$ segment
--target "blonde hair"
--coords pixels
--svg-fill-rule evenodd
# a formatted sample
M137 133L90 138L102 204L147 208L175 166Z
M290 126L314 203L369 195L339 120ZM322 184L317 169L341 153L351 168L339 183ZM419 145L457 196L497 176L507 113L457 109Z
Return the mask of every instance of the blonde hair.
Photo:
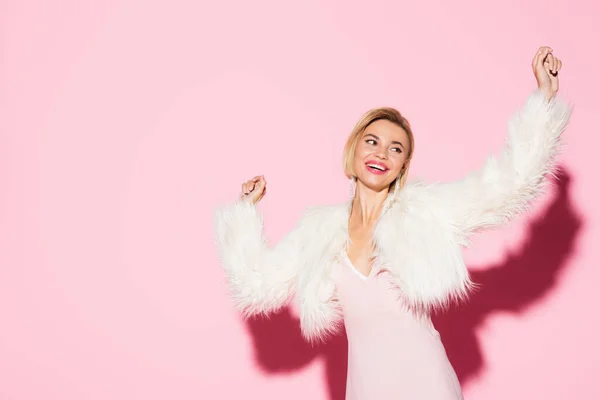
M401 128L407 133L409 140L409 147L407 157L404 166L401 171L399 177L399 188L402 188L406 183L410 161L414 152L414 137L408 120L402 116L400 112L395 109L387 107L382 107L373 109L365 113L357 123L349 136L345 145L343 156L343 165L345 175L349 178L355 177L355 173L353 165L356 146L358 142L369 125L378 120L385 120L395 124ZM390 190L395 186L396 179L390 185Z

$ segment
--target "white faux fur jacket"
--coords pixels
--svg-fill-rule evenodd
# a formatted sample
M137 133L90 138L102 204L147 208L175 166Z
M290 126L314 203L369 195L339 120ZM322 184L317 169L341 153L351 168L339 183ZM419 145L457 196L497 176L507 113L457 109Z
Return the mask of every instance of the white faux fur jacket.
M510 119L507 146L499 158L490 157L482 168L461 181L431 184L409 183L394 197L390 207L381 215L374 233L377 267L389 271L409 306L418 311L428 313L435 309L444 307L452 301L466 297L472 285L462 255L462 247L467 245L469 236L476 231L504 223L525 210L534 198L542 192L546 173L552 173L562 134L571 115L571 107L558 97L549 101L537 90L531 94L522 108ZM303 336L310 341L323 339L338 328L341 317L332 270L349 239L347 229L350 202L341 205L310 208L296 227L274 247L268 246L264 237L262 219L254 206L242 200L219 209L215 214L216 240L232 294L237 306L246 316L274 311L284 306L295 293L298 302Z

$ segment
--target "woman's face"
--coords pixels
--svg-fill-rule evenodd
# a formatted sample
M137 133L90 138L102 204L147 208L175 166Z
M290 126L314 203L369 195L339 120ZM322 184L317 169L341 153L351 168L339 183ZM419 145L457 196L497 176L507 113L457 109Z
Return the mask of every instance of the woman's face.
M405 130L399 126L387 120L377 120L367 127L356 145L354 159L354 169L358 181L374 191L380 191L388 188L391 183L397 178L404 166L407 159L409 148L409 137Z

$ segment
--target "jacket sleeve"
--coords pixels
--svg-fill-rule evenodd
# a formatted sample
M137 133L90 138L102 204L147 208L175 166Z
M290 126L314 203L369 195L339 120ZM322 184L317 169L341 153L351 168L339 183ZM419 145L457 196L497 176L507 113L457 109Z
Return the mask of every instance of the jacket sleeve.
M503 224L527 210L532 201L542 193L546 182L545 176L555 171L555 158L560 148L561 136L569 121L572 108L557 96L549 101L539 89L530 94L523 107L510 120L508 126L508 139L504 149L499 157L489 157L482 168L459 181L440 184L434 192L444 212L460 233L466 237L477 231Z
M241 200L215 211L216 242L222 265L226 272L230 291L237 308L246 316L258 314L267 314L284 306L294 294L299 256L302 245L299 228L294 229L275 246L269 246L264 236L262 218L255 206L248 202Z

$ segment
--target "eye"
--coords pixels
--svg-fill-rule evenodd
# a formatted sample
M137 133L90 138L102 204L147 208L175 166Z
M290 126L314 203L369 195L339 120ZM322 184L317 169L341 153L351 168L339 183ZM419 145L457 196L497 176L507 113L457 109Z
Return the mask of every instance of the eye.
M368 139L367 138L366 143L373 145L375 145L378 143L373 139Z
M403 151L400 147L396 147L391 149L393 150L392 151L400 153L404 152Z

